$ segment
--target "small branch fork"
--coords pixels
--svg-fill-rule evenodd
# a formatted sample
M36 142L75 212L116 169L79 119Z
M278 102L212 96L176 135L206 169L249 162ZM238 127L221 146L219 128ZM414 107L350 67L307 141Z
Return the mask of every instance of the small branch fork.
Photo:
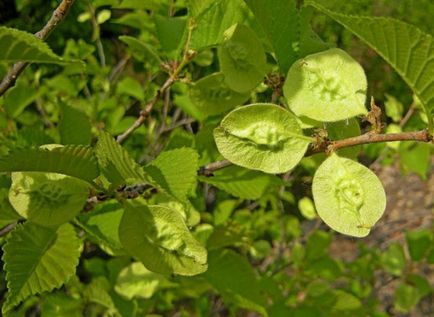
M188 27L188 33L184 51L183 56L181 62L177 65L176 69L172 72L162 86L158 90L156 94L141 112L136 120L126 131L121 134L117 136L116 141L120 143L124 142L131 134L143 124L146 118L150 113L158 101L163 97L166 90L170 88L178 79L179 75L185 66L193 59L196 54L193 50L189 50L189 46L192 32L194 26L191 21Z
M62 0L58 7L56 8L48 22L46 24L41 30L34 34L39 39L43 40L47 39L50 34L65 18L75 0ZM27 62L16 62L11 68L0 84L0 97L9 89L14 86L16 81L18 77L24 70L28 64Z

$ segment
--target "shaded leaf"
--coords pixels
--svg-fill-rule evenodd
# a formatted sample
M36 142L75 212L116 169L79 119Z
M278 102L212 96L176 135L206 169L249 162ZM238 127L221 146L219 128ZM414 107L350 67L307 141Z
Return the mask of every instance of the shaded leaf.
M211 284L225 299L238 305L244 308L253 310L258 312L267 317L265 306L265 301L260 292L260 285L257 277L253 269L247 259L231 250L218 250L209 253L209 266L208 271L203 275Z
M193 148L179 148L177 149L161 152L157 158L148 164L145 168L146 171L152 179L168 193L172 195L176 198L182 201L186 201L189 193L194 190L196 184L198 165L198 154Z

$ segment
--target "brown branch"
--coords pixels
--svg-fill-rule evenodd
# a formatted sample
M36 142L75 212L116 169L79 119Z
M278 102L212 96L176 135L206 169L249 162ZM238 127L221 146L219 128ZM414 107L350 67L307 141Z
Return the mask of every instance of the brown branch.
M429 134L428 130L420 130L422 131L387 134L366 133L362 135L345 139L335 141L325 140L311 146L306 153L305 157L324 152L327 153L331 153L343 148L366 144L384 142L405 141L428 142L434 143L433 136ZM212 176L215 171L226 167L232 165L231 161L225 160L214 162L201 167L198 172L199 175Z
M2 237L6 235L11 231L17 226L19 222L17 221L15 221L11 223L0 229L0 237Z
M66 16L70 8L75 0L63 0L55 10L49 20L41 30L34 34L34 36L44 41L57 26ZM28 64L27 62L16 62L11 68L0 84L0 97L9 89L14 86L16 81L18 77L24 70Z

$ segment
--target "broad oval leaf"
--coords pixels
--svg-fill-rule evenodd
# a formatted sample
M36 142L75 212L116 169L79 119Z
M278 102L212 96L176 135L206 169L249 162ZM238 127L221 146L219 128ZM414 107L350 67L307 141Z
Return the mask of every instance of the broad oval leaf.
M9 236L4 247L4 254L2 259L5 264L6 277L8 284L8 292L6 301L3 305L2 309L3 313L7 312L23 300L32 295L52 290L59 287L64 283L75 273L75 269L78 264L80 255L81 245L72 226L67 223L57 228L50 228L42 227L28 222L23 225L18 226Z
M176 149L161 152L158 156L145 167L145 171L164 191L183 202L188 201L187 196L195 189L197 180L198 160L199 158L197 152L193 149L184 147Z
M383 214L386 204L386 198L384 189L378 177L370 170L366 167L355 161L333 154L323 162L317 170L314 177L312 187L313 195L317 211L322 220L335 231L348 235L358 237L363 237L369 234L370 230Z
M241 24L236 24L225 31L225 40L218 49L218 56L222 73L225 75L225 82L230 88L238 92L247 92L255 88L264 78L266 70L266 57L262 44L253 30L246 26Z
M81 211L85 204L88 196L88 184L78 179L65 175L54 173L28 172L14 172L12 175L12 184L9 193L9 199L11 204L18 213L23 217L42 226L57 226L71 220Z
M98 163L90 147L78 145L65 145L67 146L54 148L50 150L46 148L30 149L24 149L14 150L6 156L0 158L0 172L30 171L58 173L79 178L93 185L93 181L99 174Z
M271 104L252 104L252 105L241 107L229 113L214 131L214 137L219 151L225 158L238 165L252 169L259 170L269 173L283 173L288 171L295 167L304 155L311 140L311 139L303 135L300 127L294 115L281 107Z
M329 122L341 120L368 113L365 106L366 97L367 83L364 71L360 65L350 56L342 50L335 48L318 53L309 55L304 58L299 60L292 65L289 71L283 88L285 97L289 107L297 116L306 117L319 121Z
M207 251L193 236L188 229L183 218L179 212L163 206L149 205L141 198L130 200L124 202L125 211L119 229L119 237L122 244L129 253L143 263L145 267L154 272L165 274L194 275L202 273L207 270Z
M2 48L0 51L0 61L7 61L14 62L21 61L39 63L65 63L65 61L51 50L47 44L32 34L19 30L2 26L0 28L0 47Z
M332 11L313 0L306 2L324 13L342 25L357 36L371 47L394 68L420 99L429 118L430 125L433 125L434 105L434 52L433 37L429 34L423 32L416 27L401 21L389 18L379 17L354 16Z
M229 88L225 82L225 76L221 73L216 73L202 78L193 85L190 90L190 97L192 101L199 109L203 113L208 116L223 113L245 102L250 97L250 93L239 93Z

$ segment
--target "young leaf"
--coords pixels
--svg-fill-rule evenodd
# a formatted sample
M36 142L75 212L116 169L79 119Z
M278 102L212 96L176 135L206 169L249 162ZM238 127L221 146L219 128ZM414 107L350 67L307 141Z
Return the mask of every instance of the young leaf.
M370 170L357 162L332 154L329 158L324 161L317 170L313 179L312 190L316 208L319 215L323 221L335 231L348 235L358 237L363 237L369 234L370 230L383 214L386 204L386 199L384 189L378 177Z
M0 50L0 61L4 61L15 62L20 61L38 63L66 63L63 59L55 54L46 43L36 37L32 34L26 32L11 28L0 26L0 46L3 50Z
M299 60L292 65L289 71L283 88L285 97L289 107L297 116L304 116L319 121L329 122L342 120L367 113L365 105L367 85L366 77L363 69L352 57L342 50L334 48L326 51L306 56L305 58Z
M270 104L253 104L238 108L228 114L214 131L214 137L219 151L225 158L238 165L248 168L263 171L267 173L283 173L288 171L295 167L304 155L310 142L309 138L303 135L294 115L282 108L278 106Z
M28 172L14 172L12 175L12 183L9 194L9 199L11 204L20 215L30 221L43 226L57 226L71 220L81 211L85 204L88 196L89 187L87 183L81 180L65 175L54 173Z
M190 148L180 148L172 150L161 152L159 156L148 165L146 166L145 170L150 177L164 189L168 193L181 201L187 201L187 195L195 188L196 184L198 165L198 155L196 151Z
M127 151L118 144L111 135L106 132L101 132L96 147L96 154L101 169L104 175L109 181L115 185L125 184L137 182L143 182L147 183L148 181L144 171L129 155Z
M209 255L209 269L204 275L214 288L229 302L233 302L242 307L256 311L260 313L264 316L268 316L265 307L265 301L260 292L260 285L255 273L247 259L231 250L222 250L213 251Z
M434 110L434 52L433 39L431 35L423 32L417 28L404 22L389 18L377 17L352 16L330 10L315 1L311 0L307 2L342 25L357 36L371 47L392 66L417 95L420 98L431 123Z
M164 274L195 275L206 271L207 267L207 251L193 236L188 229L182 216L176 211L163 206L151 205L148 206L142 198L132 200L128 200L124 202L125 211L119 229L119 237L122 244L129 253L143 263L145 267L154 272Z
M264 78L266 70L266 56L262 44L254 32L247 26L240 24L235 24L224 32L225 40L218 49L218 56L221 70L225 77L226 84L232 89L238 92L243 93L247 92L255 88Z
M8 282L8 293L6 301L3 305L2 312L5 313L23 300L32 295L52 290L59 287L68 280L68 278L74 274L79 258L81 248L80 243L72 226L67 223L55 229L42 227L31 223L27 223L16 228L7 239L7 241L3 248L4 254L2 259L5 264L6 278Z
M98 177L99 173L97 161L90 147L78 145L67 145L63 147L58 147L51 150L38 148L39 149L26 149L14 150L6 156L0 158L0 172L32 171L58 173L78 178L92 184L94 179Z
M61 111L62 115L59 124L59 131L61 139L61 144L78 144L89 145L91 140L92 135L91 130L91 124L88 116L83 112L73 107L69 106L65 104L61 104Z
M250 93L240 93L230 89L226 83L224 74L220 73L215 73L202 78L193 85L191 86L190 93L190 97L192 101L199 109L203 113L207 116L223 113L245 102L250 97Z
M216 171L212 177L201 177L200 181L210 184L236 197L244 199L258 199L262 197L270 186L277 185L281 183L280 179L275 176L265 174L261 172L247 169L237 166L229 166L229 167Z

